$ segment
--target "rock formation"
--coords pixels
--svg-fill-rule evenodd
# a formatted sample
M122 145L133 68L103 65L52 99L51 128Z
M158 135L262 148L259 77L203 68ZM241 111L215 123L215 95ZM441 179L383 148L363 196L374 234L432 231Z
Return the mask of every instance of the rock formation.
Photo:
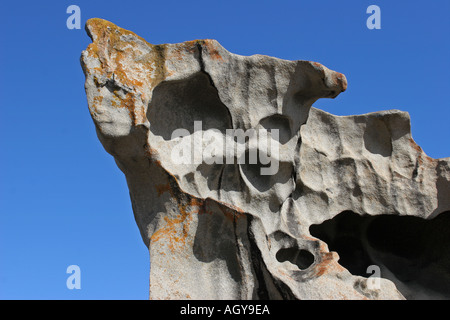
M89 108L100 141L125 175L136 221L151 258L150 299L394 299L439 297L450 298L449 210L450 206L450 159L433 159L427 156L411 137L408 113L395 110L352 116L336 116L311 107L318 98L334 98L347 89L345 75L333 71L316 62L283 60L262 55L242 56L230 53L214 40L198 40L175 44L153 45L133 33L101 19L90 19L85 26L92 42L82 54L81 62L86 79L85 86ZM381 279L370 276L379 267Z

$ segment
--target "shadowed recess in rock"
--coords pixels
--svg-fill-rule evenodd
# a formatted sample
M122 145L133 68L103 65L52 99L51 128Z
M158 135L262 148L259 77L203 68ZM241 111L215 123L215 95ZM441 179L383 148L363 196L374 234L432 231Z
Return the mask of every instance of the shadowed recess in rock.
M194 121L202 121L202 130L217 129L224 133L226 129L231 128L231 117L227 108L221 101L218 96L217 89L213 86L209 77L206 73L200 72L184 80L171 81L163 82L154 89L153 98L148 111L148 117L151 123L150 131L157 136L161 136L166 140L171 140L172 133L177 129L186 129L192 134L194 131Z
M392 152L392 145L391 138L392 134L390 132L388 127L385 122L379 119L375 118L368 118L363 138L365 148L372 153L381 155L385 157L391 156Z
M292 138L293 134L291 130L291 126L289 118L283 115L276 114L271 116L261 119L260 123L266 130L270 130L274 129L279 130L279 141L281 144L285 144Z
M301 250L295 247L285 248L279 250L276 255L277 260L280 262L288 261L293 264L297 266L300 270L304 270L311 266L314 262L314 255L306 250Z
M418 217L386 215L374 216L361 216L350 211L346 211L319 225L311 225L310 230L311 234L327 243L330 251L336 251L340 257L339 263L346 268L353 274L366 277L370 276L366 269L371 265L378 265L381 270L381 277L386 278L394 282L401 293L408 299L450 299L450 235L448 231L450 227L450 212L445 212L430 220L426 220Z

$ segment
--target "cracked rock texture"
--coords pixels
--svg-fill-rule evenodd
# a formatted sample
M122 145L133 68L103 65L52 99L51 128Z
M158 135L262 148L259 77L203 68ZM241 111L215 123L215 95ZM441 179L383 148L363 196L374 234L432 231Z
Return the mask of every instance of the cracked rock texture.
M345 75L333 71L316 62L283 60L262 55L242 56L230 53L214 40L197 40L174 44L153 45L133 33L102 19L90 19L85 26L92 42L82 54L81 62L86 79L85 86L89 108L100 141L125 175L129 189L134 216L151 259L150 299L393 299L439 297L450 298L449 220L446 211L450 211L450 159L433 159L427 156L411 137L409 115L405 112L394 110L361 115L340 117L311 107L318 98L334 98L347 89ZM227 134L238 129L248 133L252 129L268 133L267 144L252 145ZM180 162L173 151L181 146L191 147L190 161ZM221 141L242 151L243 159L237 152L225 161L228 154ZM214 146L214 160L198 157L208 146ZM381 269L381 278L374 279L367 269L372 264ZM257 161L251 163L249 155L255 150L261 152ZM184 129L183 135L172 135L178 129ZM274 168L273 174L263 174L269 167ZM416 251L410 247L415 241L419 246ZM341 239L351 239L344 246ZM381 228L396 225L388 231ZM389 216L399 220L391 223ZM440 220L424 227L427 222Z

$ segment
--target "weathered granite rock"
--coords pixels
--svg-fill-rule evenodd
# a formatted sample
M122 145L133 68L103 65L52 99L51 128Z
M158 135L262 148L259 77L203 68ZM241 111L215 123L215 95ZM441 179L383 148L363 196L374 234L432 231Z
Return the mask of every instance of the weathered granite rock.
M245 57L230 53L214 40L198 40L175 44L152 45L133 33L101 19L90 19L85 26L92 42L82 54L81 61L86 78L85 86L89 107L100 141L126 176L135 218L151 258L150 299L387 299L417 298L417 285L428 296L450 297L448 287L441 288L427 280L410 286L394 270L403 259L383 241L383 235L372 230L381 220L367 220L351 242L360 241L365 260L343 253L349 263L344 264L330 246L341 236L339 224L333 223L344 212L354 212L357 217L413 216L424 222L450 209L450 159L431 160L411 138L408 113L394 110L355 116L339 117L311 107L318 98L334 98L347 89L346 77L315 62L283 60L261 55ZM448 284L450 254L441 241L449 241L449 230L444 228L438 241L442 249L432 260L434 274ZM380 266L382 276L378 284L368 274L353 274L349 271L359 262ZM356 230L354 218L342 220L345 228ZM437 225L449 226L447 215Z

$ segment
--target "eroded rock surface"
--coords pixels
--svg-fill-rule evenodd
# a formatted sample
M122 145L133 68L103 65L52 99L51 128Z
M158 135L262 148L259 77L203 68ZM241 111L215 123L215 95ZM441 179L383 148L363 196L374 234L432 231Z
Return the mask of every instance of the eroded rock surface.
M410 279L417 269L399 277L398 268L420 261L442 279L448 279L450 254L445 248L434 255L423 255L416 260L403 257L401 248L392 248L376 230L380 220L369 220L352 229L355 219L342 219L334 223L343 212L353 212L356 217L409 216L424 222L450 210L450 160L429 158L411 138L409 114L394 110L355 116L339 117L311 107L318 98L334 98L347 89L346 77L315 62L283 60L262 55L244 56L229 53L216 40L198 40L175 44L152 45L133 33L101 19L90 19L85 26L92 42L82 54L81 61L86 78L85 86L90 111L100 140L126 176L136 222L151 256L150 299L398 299L436 296L450 297L449 289L432 281L414 281ZM354 231L351 243L361 242L352 254L343 251L344 263L340 261L338 251L352 246L336 245L348 228ZM427 244L432 247L449 240L448 219L441 219L440 238ZM377 282L362 272L370 265L380 266L382 278ZM266 140L252 140L255 134L266 133Z

